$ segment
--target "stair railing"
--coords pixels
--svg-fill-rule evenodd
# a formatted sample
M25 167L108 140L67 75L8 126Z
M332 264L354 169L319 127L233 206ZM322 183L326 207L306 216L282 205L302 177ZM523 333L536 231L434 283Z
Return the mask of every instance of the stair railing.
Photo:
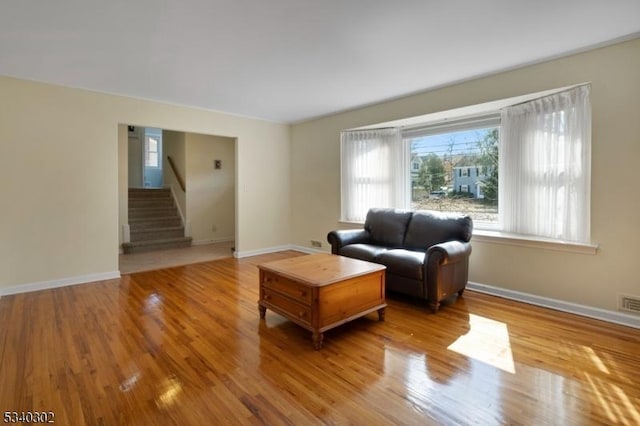
M171 156L167 156L168 161L181 189L182 189L183 192L186 192L186 188L184 180L180 174Z

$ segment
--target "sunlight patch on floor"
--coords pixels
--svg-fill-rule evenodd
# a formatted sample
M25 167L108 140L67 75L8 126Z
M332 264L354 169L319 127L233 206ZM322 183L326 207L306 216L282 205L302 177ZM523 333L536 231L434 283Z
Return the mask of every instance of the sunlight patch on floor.
M162 408L167 408L176 402L179 395L182 390L182 385L180 381L174 376L172 376L163 381L159 386L159 394L156 400L157 405Z
M515 374L515 369L507 326L505 323L493 320L472 314L470 314L469 319L470 331L466 334L461 336L448 347L448 349L465 356L485 363L510 373Z
M640 424L640 413L634 402L626 394L620 387L601 378L585 372L585 377L593 392L596 396L597 400L611 422L611 424L616 424L635 425Z
M606 374L610 374L610 372L603 362L602 360L595 352L592 348L586 346L582 346L583 350L587 353L587 355L589 358L600 371Z

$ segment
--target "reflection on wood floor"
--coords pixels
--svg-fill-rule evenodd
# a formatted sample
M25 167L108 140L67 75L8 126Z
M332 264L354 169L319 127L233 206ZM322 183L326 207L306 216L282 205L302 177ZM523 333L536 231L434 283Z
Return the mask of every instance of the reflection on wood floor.
M268 310L265 321L258 319L258 263L302 254L285 252L237 260L232 258L174 268L127 275L120 279L0 298L0 406L3 411L50 411L55 413L55 423L67 425L156 424L367 424L529 424L534 425L640 424L640 383L635 374L640 361L640 331L467 291L464 297L447 304L434 316L425 304L389 296L385 322L378 322L375 313L327 332L323 349L314 351L309 332Z

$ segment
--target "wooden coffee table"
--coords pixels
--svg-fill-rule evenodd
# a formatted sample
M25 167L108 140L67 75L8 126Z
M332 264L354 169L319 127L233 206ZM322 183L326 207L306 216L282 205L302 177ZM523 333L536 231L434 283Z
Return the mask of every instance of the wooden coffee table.
M329 254L313 254L270 262L259 265L260 298L258 304L261 319L265 318L266 310L270 309L312 332L312 338L315 349L321 349L325 331L377 310L379 320L383 322L386 305L385 298L385 266L355 259Z

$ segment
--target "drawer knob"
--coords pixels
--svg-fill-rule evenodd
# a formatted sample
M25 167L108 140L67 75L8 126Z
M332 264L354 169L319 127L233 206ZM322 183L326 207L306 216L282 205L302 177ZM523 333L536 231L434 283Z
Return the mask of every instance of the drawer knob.
M305 297L306 297L307 293L305 290L301 290L300 292L300 296Z
M270 300L271 298L271 296L267 294L268 295L264 295L264 299L266 300Z
M306 316L306 312L302 311L300 312L299 313L299 317L301 318Z

